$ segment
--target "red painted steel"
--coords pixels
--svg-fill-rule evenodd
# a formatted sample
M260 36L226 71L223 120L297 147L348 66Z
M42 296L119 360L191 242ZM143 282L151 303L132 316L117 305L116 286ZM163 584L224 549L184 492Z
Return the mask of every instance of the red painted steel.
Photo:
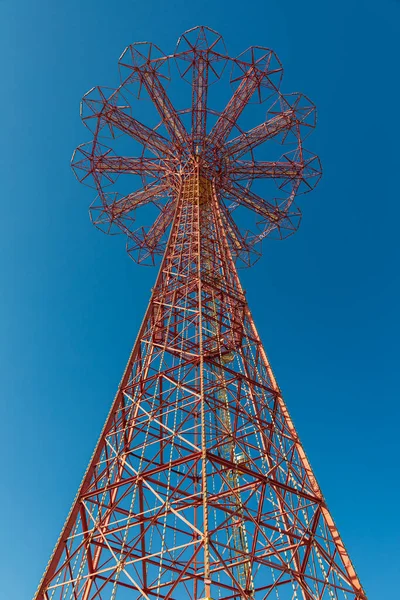
M233 60L227 56L221 36L204 26L185 33L180 39L175 55L165 56L153 44L135 44L127 48L120 60L122 83L118 90L94 89L83 98L83 119L94 133L94 142L78 147L72 162L80 181L92 180L99 193L91 211L94 223L107 231L121 230L128 235L128 250L140 263L164 253L161 266L140 331L108 417L75 500L34 599L39 600L209 599L358 600L367 599L338 533L287 410L256 329L235 267L235 258L248 264L257 253L256 244L269 234L285 237L296 229L300 214L293 201L296 194L314 187L320 176L319 160L302 149L302 133L315 125L315 106L302 95L283 96L278 91L283 69L272 51L256 47ZM167 65L173 60L191 85L192 103L189 110L176 111L166 91ZM155 128L148 128L132 116L127 96L146 90L163 122ZM237 123L250 100L273 95L272 105L263 123L244 132ZM235 92L220 113L208 107L211 83L220 79L230 63ZM100 142L101 136L123 132L143 149L137 157L119 156ZM279 161L259 160L254 153L259 146L280 136L281 143L291 138L293 146ZM259 179L274 179L287 198L266 201L249 186ZM141 177L141 189L120 195L104 187L127 175ZM255 233L242 232L238 208L257 214L259 230ZM135 227L136 210L147 207L158 211L150 228Z

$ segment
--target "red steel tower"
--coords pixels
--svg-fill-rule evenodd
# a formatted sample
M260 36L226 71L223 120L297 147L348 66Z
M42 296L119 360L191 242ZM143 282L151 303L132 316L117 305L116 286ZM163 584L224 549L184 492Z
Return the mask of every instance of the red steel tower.
M181 35L174 55L165 55L151 43L129 45L120 58L121 84L117 89L93 88L82 100L82 120L94 133L93 141L77 148L72 165L80 181L93 183L99 193L91 209L93 223L106 231L126 233L128 251L139 262L153 262L162 254L161 265L145 316L107 419L70 512L34 599L38 600L266 600L363 600L367 599L332 518L288 412L252 318L235 264L249 264L258 257L257 244L268 235L283 238L296 231L301 216L293 201L296 195L314 188L321 175L319 159L303 149L303 138L315 125L315 107L303 94L280 94L282 67L272 50L254 46L235 59L228 57L220 34L201 26ZM153 104L141 104L149 119L157 117L152 127L142 124L132 113L130 98L149 95ZM190 89L188 107L178 110L166 90L172 71L179 71L175 92L179 102ZM234 90L224 99L225 88L211 84L229 77ZM283 145L286 150L281 159L266 160ZM151 223L148 227L134 225L139 213ZM262 196L271 184L276 191L267 202ZM251 119L262 110L262 123L252 126ZM221 111L209 107L217 100L223 105ZM102 143L111 136L114 151ZM117 178L120 192L112 191Z

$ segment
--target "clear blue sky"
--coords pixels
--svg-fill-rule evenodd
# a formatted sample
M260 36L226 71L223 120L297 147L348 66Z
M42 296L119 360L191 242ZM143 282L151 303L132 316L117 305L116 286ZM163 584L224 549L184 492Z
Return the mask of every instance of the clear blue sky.
M117 60L124 47L134 41L151 40L170 53L181 31L204 23L222 33L232 56L254 43L274 48L285 67L283 91L303 91L318 104L319 125L307 144L323 160L324 178L314 193L301 199L304 216L300 231L286 242L265 242L263 260L242 275L250 304L290 410L335 519L371 600L398 599L400 549L398 499L400 494L399 451L399 215L399 68L400 4L397 0L277 1L183 1L80 0L58 1L0 0L1 119L2 204L0 246L1 289L0 296L1 457L0 597L9 600L31 599L70 506L113 397L141 319L156 272L134 264L124 252L124 239L104 236L91 226L86 213L94 192L76 182L68 165L74 147L90 138L79 118L79 98L94 85L117 85Z

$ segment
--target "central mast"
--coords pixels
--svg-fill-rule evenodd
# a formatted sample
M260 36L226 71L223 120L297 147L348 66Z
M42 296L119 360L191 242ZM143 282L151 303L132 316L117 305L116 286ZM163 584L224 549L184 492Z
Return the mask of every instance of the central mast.
M245 300L223 229L219 205L213 183L202 173L200 159L197 155L192 173L183 178L177 202L177 210L162 270L175 273L176 281L172 284L173 294L169 294L163 287L167 281L161 278L158 300L160 307L161 323L157 323L157 329L165 332L165 349L199 365L198 392L200 403L194 430L199 429L196 439L201 440L201 476L195 475L201 484L204 560L204 580L206 597L210 597L210 565L208 499L208 482L209 475L207 449L212 447L221 436L224 441L217 449L217 453L232 464L232 468L227 470L227 476L231 487L239 489L239 480L235 465L236 458L224 365L231 363L241 345L245 312ZM233 545L232 552L239 562L236 568L238 580L251 593L252 585L248 559L243 563L243 558L248 552L246 530L241 518L242 510L240 492L227 496L226 503L236 513L230 524L230 535ZM217 388L212 398L206 399L205 391L211 385ZM196 516L197 524L201 520Z

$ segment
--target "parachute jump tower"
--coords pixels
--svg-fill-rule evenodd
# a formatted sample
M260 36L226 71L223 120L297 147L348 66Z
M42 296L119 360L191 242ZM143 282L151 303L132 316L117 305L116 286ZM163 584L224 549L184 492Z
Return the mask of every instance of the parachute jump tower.
M165 55L152 43L133 43L120 57L121 84L117 89L93 88L82 99L82 121L94 133L93 141L76 148L72 166L79 180L94 186L98 194L91 208L92 223L109 233L125 233L129 254L140 263L161 264L148 306L114 401L72 507L35 596L35 600L367 600L301 444L255 326L238 276L237 265L250 265L260 256L259 245L265 237L286 238L298 228L301 214L294 197L313 188L321 176L319 159L303 149L303 140L316 124L315 106L302 94L281 94L282 66L272 50L253 46L233 60L227 54L222 37L207 27L197 27L180 36L175 54ZM155 122L148 127L136 119L130 100L145 114ZM177 76L174 101L167 85L174 72ZM226 93L221 109L212 108ZM139 102L147 94L153 104ZM259 123L251 123L256 115L263 115Z

